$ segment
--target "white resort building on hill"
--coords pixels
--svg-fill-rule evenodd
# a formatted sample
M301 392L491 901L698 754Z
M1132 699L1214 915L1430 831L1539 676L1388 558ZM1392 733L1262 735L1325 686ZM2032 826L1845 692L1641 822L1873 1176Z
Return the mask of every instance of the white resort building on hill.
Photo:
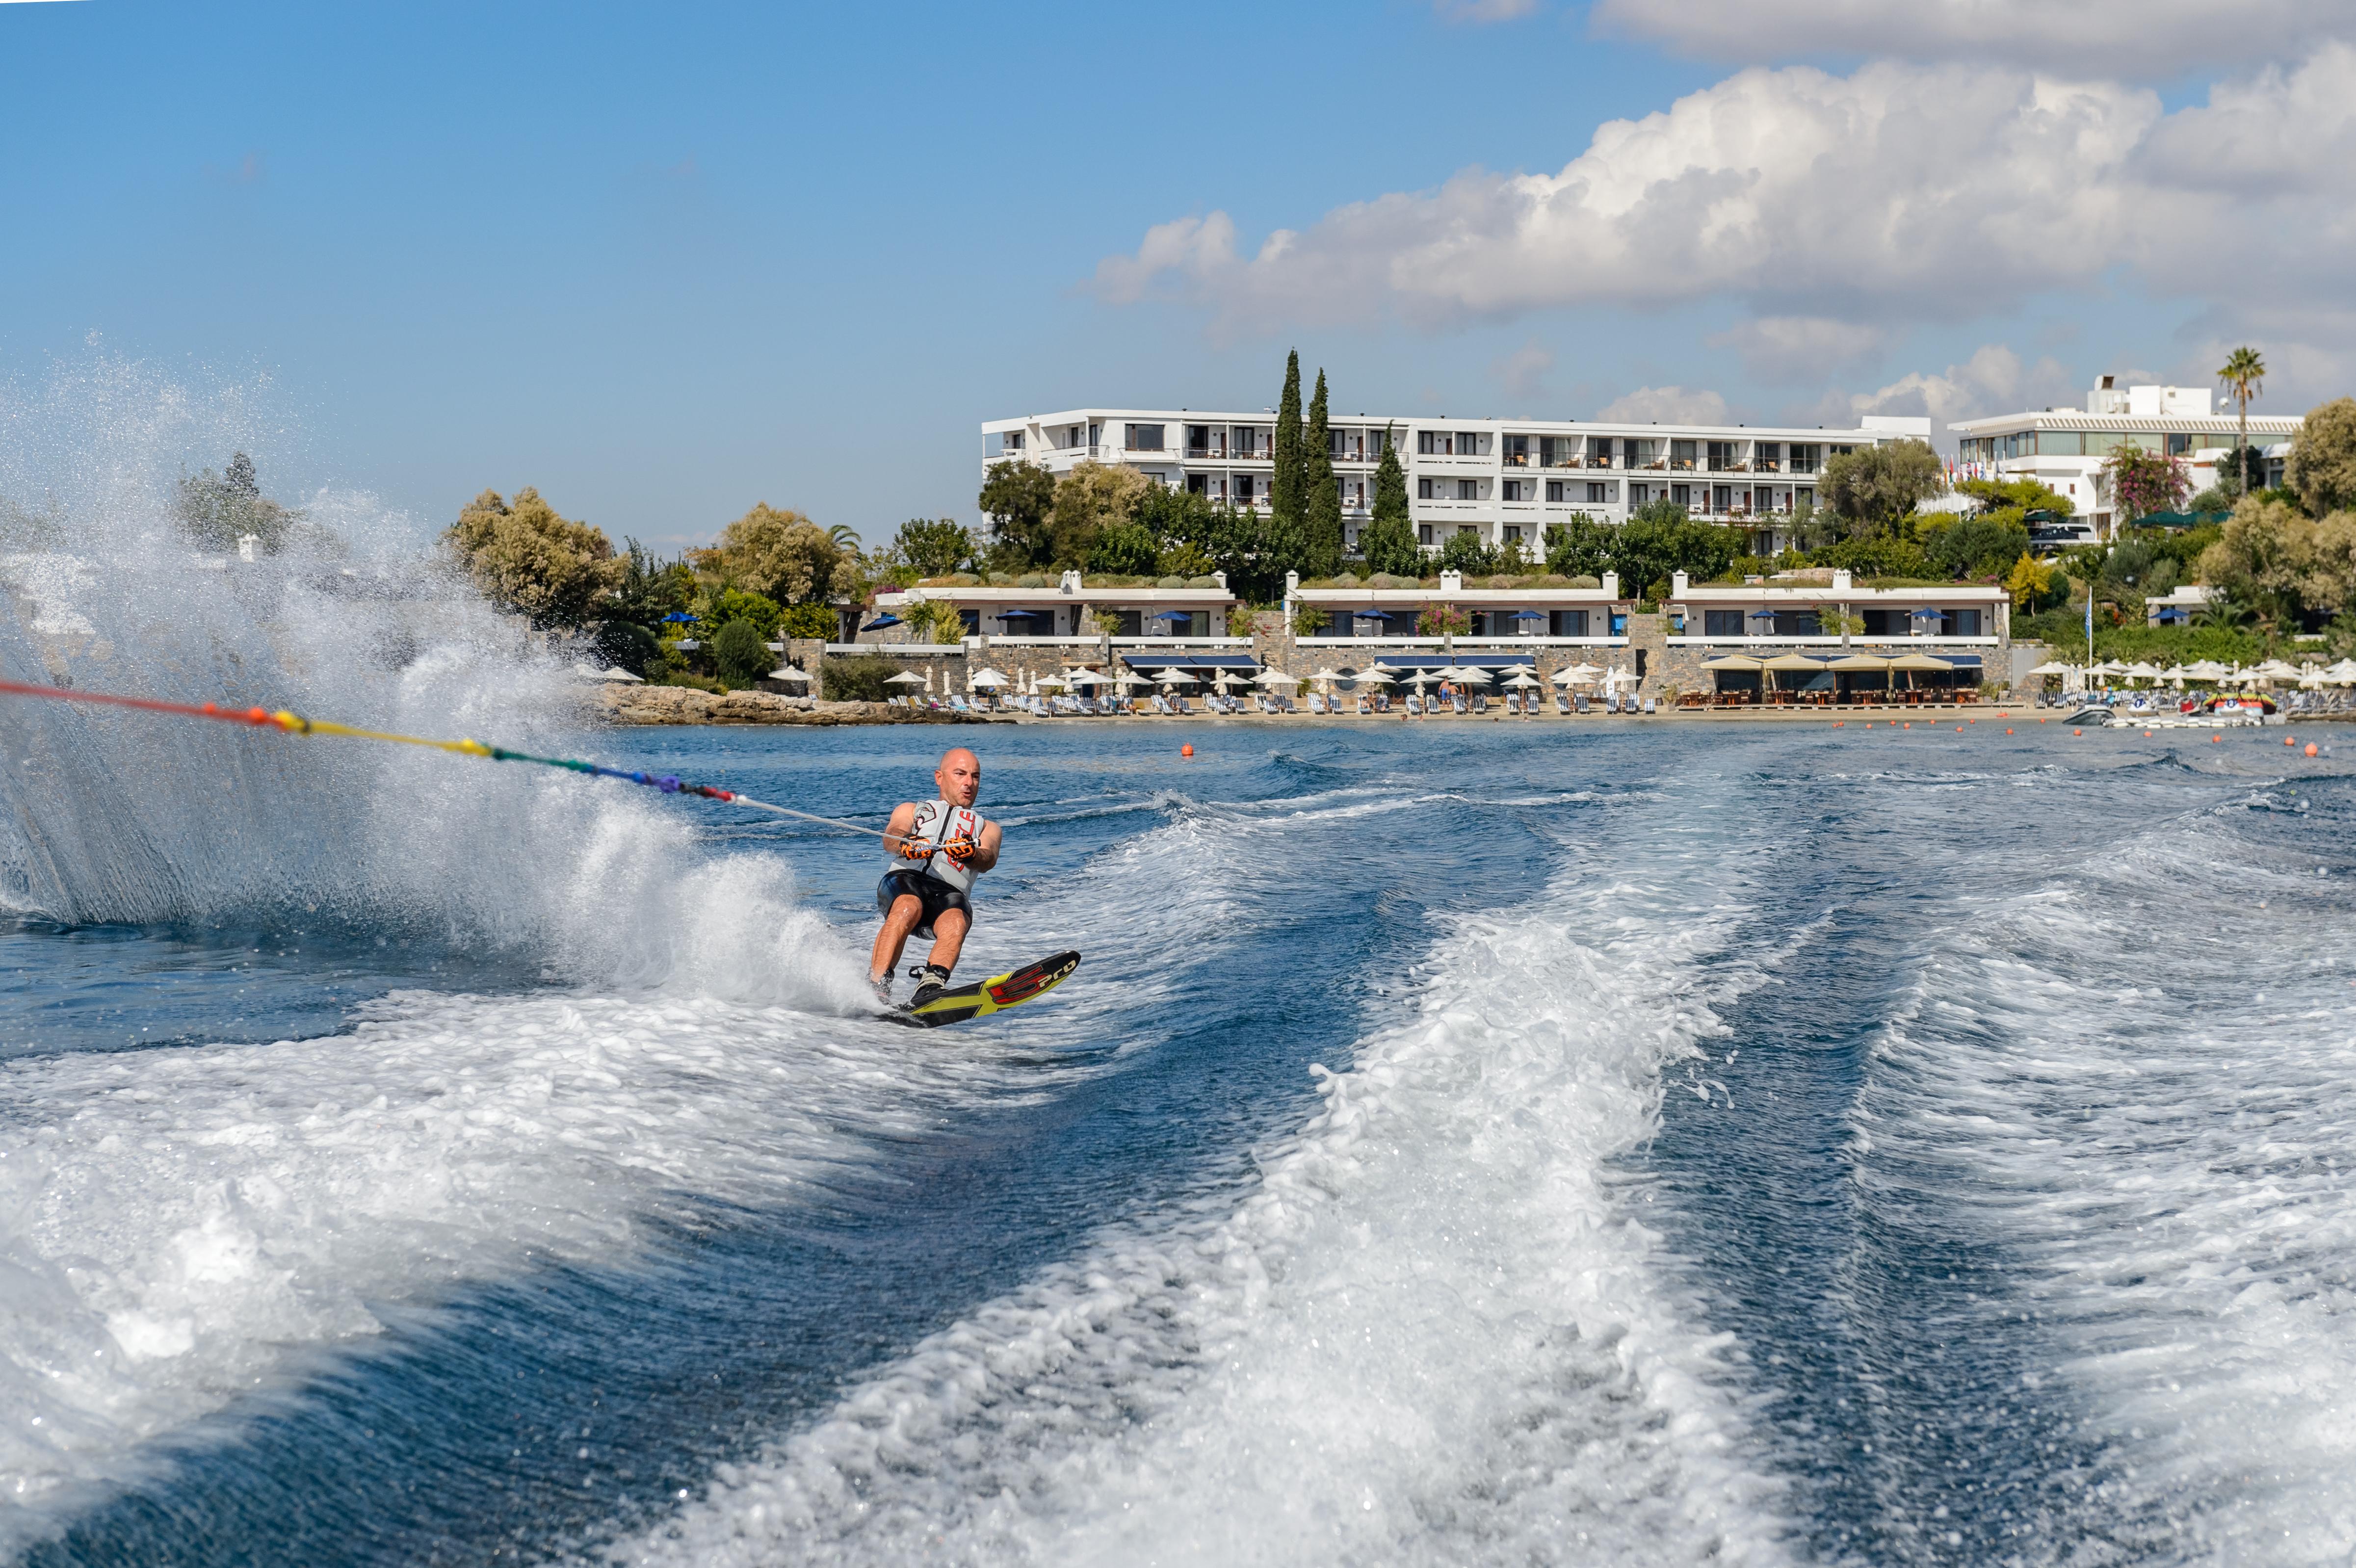
M2156 385L2115 386L2115 377L2104 376L2088 395L2084 411L2061 407L1958 422L1948 428L1960 439L1958 460L1964 472L1992 478L2033 478L2070 499L2098 539L2112 535L2114 505L2102 468L2114 452L2130 440L2145 451L2168 453L2185 461L2195 493L2215 482L2217 463L2234 446L2240 420L2236 412L2213 412L2210 390ZM2250 416L2247 428L2250 446L2265 456L2269 484L2279 484L2291 441L2304 422L2299 416Z
M1515 540L1536 552L1547 524L1581 511L1601 521L1621 521L1649 500L1668 499L1696 516L1751 529L1756 552L1768 555L1789 544L1793 519L1815 506L1817 478L1830 456L1885 442L1930 438L1927 418L1868 417L1856 428L1785 428L1358 414L1331 420L1330 451L1341 486L1345 538L1352 546L1369 514L1386 433L1398 441L1419 539L1432 547L1466 530L1495 547ZM1238 507L1265 508L1273 465L1274 416L1268 413L1100 407L993 420L983 424L984 464L1025 459L1061 475L1083 461L1132 467L1153 481Z

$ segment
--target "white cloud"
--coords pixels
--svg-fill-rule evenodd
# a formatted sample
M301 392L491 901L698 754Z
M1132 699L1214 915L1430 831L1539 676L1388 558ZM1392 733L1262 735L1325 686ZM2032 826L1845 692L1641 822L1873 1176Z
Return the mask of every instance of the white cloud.
M1753 378L1774 384L1812 380L1866 359L1881 348L1887 334L1879 327L1817 317L1782 316L1754 318L1704 339L1709 347L1737 350Z
M1511 20L1532 14L1537 9L1537 0L1432 0L1433 10L1443 21L1484 24Z
M1611 402L1592 416L1599 422L1722 424L1729 422L1729 406L1725 398L1714 391L1667 386L1641 388Z
M1846 56L2006 61L2040 67L2066 59L2115 75L2165 79L2191 70L2290 58L2329 39L2356 38L2356 0L2243 0L2222 6L2211 0L1597 0L1589 16L1597 32L1651 40L1704 58L1747 60Z
M1557 362L1557 354L1533 338L1514 352L1493 362L1490 372L1509 394L1519 396L1534 396L1543 392L1545 380Z
M1639 121L1609 121L1558 173L1504 175L1470 168L1436 189L1384 196L1333 210L1303 231L1278 230L1247 260L1224 212L1155 227L1136 253L1103 262L1096 286L1115 302L1159 289L1205 306L1222 334L1355 318L1379 309L1430 327L1581 305L1663 307L1733 295L1766 315L1857 324L2003 311L2026 294L2102 286L2121 267L2153 292L2338 310L2356 237L2356 48L2330 43L2297 68L2219 85L2206 103L2167 113L2155 92L2111 82L2072 82L2000 66L1869 64L1845 77L1808 68L1746 70Z
M1847 413L1926 414L1940 424L1977 416L2077 402L2077 393L2065 369L2049 357L2029 367L2008 346L1985 344L1962 364L1952 364L1937 373L1912 372L1871 392L1853 394L1847 399Z

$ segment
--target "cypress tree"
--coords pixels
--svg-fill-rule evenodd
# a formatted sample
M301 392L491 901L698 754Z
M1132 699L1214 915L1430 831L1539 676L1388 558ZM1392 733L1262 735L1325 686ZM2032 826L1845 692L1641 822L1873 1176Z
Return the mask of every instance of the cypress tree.
M1421 576L1421 553L1415 537L1404 470L1398 453L1396 427L1386 430L1384 447L1378 465L1369 522L1361 532L1361 550L1369 571Z
M1339 484L1332 463L1326 379L1321 367L1310 409L1303 454L1307 481L1305 488L1305 535L1307 547L1302 571L1311 577L1330 577L1340 571L1344 538Z
M1290 352L1273 433L1273 474L1270 486L1270 533L1273 538L1292 541L1302 540L1306 504L1304 456L1302 446L1301 381L1297 349ZM1296 559L1280 562L1279 570L1301 565Z

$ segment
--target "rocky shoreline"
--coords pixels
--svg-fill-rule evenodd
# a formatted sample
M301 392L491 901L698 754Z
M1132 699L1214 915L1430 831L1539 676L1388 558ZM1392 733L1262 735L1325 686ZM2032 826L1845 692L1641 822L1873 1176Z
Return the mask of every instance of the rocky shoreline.
M828 702L750 690L716 694L692 688L616 683L600 686L595 699L605 718L616 724L654 725L791 725L827 726L851 725L966 724L995 722L983 715L891 706L878 702Z

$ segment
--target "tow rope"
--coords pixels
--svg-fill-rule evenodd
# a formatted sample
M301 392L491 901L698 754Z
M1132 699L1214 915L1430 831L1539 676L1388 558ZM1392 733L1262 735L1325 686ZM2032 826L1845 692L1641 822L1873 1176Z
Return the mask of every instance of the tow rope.
M583 759L546 757L485 744L470 738L446 740L372 730L309 718L284 709L273 713L260 706L240 709L209 703L194 704L0 681L0 694L128 708L309 736L333 736L427 747L489 760L523 762L589 776L612 779L675 794L689 795L746 807L880 838L891 836L882 831L756 800L742 793L687 781L678 777L608 767Z

